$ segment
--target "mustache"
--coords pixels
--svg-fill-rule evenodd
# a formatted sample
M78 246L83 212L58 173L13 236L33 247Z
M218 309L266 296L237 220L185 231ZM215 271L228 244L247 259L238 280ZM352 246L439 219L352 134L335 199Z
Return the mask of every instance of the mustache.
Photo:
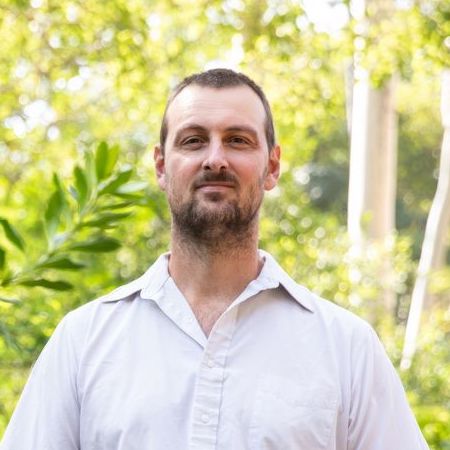
M197 178L193 185L195 189L206 183L211 182L224 182L231 183L237 186L239 185L237 178L232 174L228 172L223 171L223 172L214 173L206 172Z

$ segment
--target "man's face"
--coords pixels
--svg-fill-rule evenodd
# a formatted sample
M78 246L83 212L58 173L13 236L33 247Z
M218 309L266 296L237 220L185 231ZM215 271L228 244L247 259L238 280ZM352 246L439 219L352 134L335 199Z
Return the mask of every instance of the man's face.
M194 234L204 234L205 228L224 227L237 232L248 227L257 217L264 190L270 190L276 185L279 173L279 147L268 150L265 135L265 110L258 96L247 86L216 89L191 85L182 90L174 99L167 112L168 133L163 156L160 147L155 147L155 162L159 185L167 194L174 221L177 225Z

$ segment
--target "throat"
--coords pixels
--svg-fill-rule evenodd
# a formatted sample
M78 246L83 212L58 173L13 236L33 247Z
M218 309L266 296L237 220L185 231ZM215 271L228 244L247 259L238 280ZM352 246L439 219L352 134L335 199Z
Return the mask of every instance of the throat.
M208 336L215 323L236 298L244 291L250 282L257 278L264 263L258 252L257 245L257 236L253 235L250 239L242 243L240 247L215 249L193 246L191 242L184 241L178 237L172 241L169 263L169 271L170 275L190 306L206 336Z
M223 300L219 300L212 299L201 302L203 301L193 303L195 304L190 303L193 312L198 322L206 337L209 336L215 324L233 301L235 299Z

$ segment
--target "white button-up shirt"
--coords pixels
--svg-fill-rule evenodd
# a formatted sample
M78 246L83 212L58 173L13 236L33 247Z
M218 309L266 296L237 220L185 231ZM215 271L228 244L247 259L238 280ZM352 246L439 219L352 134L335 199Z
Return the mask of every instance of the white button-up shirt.
M261 252L266 261L260 273L219 318L208 337L203 333L188 303L168 273L168 255L162 255L142 277L97 300L72 311L62 320L37 361L3 439L1 450L246 450L416 450L428 448L409 408L401 383L377 336L368 324L340 307L319 298L293 281L266 252Z

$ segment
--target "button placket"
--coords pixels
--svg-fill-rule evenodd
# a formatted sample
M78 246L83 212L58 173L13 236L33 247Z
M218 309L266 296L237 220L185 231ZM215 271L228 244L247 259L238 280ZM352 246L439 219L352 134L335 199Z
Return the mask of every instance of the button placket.
M236 307L225 313L220 319L213 329L205 347L204 356L199 368L194 396L189 449L193 449L212 450L216 448L217 436L224 379L224 375L227 356L236 324Z

